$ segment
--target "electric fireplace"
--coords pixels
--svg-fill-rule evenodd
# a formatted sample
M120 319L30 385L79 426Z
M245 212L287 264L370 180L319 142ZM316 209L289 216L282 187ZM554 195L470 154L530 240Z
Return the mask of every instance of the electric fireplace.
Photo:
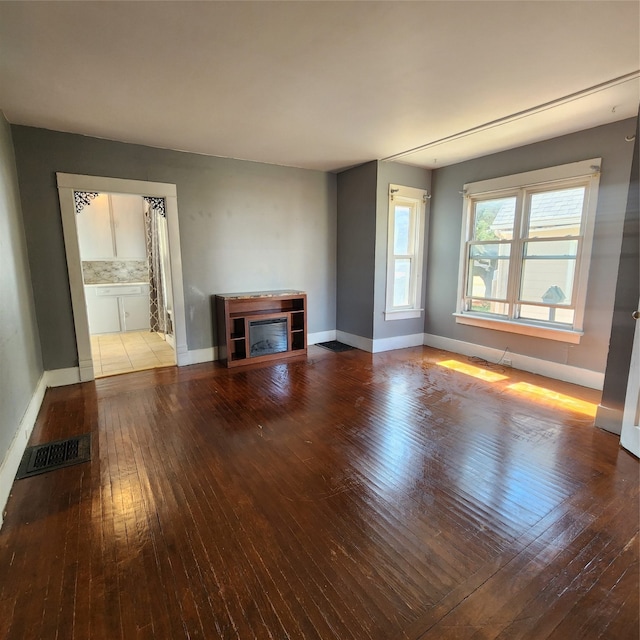
M243 366L257 363L306 357L307 353L307 297L304 292L296 290L271 291L219 294L215 296L219 357L229 367Z
M250 345L249 357L254 357L287 352L288 348L288 324L287 317L259 320L251 320L249 323L249 347Z

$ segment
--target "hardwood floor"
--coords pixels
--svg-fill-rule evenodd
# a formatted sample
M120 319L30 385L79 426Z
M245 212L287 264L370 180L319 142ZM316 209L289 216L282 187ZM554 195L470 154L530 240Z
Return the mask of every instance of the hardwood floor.
M461 356L422 347L373 355L355 350L337 354L311 346L308 360L232 371L215 364L144 371L47 391L31 442L35 444L88 432L93 434L93 461L15 482L0 540L0 637L8 639L229 638L376 640L575 638L638 639L639 626L638 526L638 461L618 446L618 438L592 426L598 392L507 369L486 368Z

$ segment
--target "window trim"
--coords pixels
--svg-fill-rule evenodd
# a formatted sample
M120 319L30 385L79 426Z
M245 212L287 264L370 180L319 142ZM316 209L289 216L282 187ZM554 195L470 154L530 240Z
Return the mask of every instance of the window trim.
M463 188L464 201L459 266L457 308L454 315L456 323L521 334L575 344L579 344L584 333L583 329L589 270L591 260L601 165L601 157L467 184ZM517 195L517 206L521 207L522 199L530 197L531 192L570 186L574 183L584 184L586 202L583 215L579 254L576 261L573 296L575 300L573 326L569 327L511 317L501 318L465 310L468 246L472 236L473 204L475 199ZM516 218L518 237L516 247L524 246L525 239L521 227L525 217L520 213ZM511 278L511 287L508 293L510 306L518 304L516 288L520 285ZM520 266L523 261L520 255Z
M426 222L426 203L429 197L427 190L393 184L389 184L387 240L387 268L385 308L384 315L385 321L418 318L422 316L424 310L422 306L422 290L424 255L424 242ZM414 244L412 272L410 282L410 304L400 307L393 307L395 277L394 279L394 234L395 224L394 205L397 201L410 203L415 206L415 219L413 223L413 240Z

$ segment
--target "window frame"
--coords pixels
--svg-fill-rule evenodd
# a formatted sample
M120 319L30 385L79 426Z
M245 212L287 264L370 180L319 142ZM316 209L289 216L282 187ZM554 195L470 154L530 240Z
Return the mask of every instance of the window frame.
M509 332L578 344L584 334L583 327L597 205L601 162L601 157L478 182L465 184L463 190L464 200L458 283L457 308L454 314L456 323ZM469 310L467 305L469 248L480 241L473 240L475 202L516 196L513 235L511 240L500 242L511 247L506 299L509 306L509 316L501 316ZM558 305L562 308L572 308L574 312L573 324L518 318L519 307L530 303L522 300L521 288L525 259L524 250L527 243L561 240L578 240L571 305ZM585 194L579 235L555 236L539 238L528 237L531 200L534 194L584 185Z
M424 255L424 240L426 221L426 205L429 195L426 190L389 183L388 218L387 270L385 311L384 315L385 321L417 318L421 317L424 310L422 306L422 290ZM395 206L399 203L406 203L412 207L412 219L409 224L410 230L410 239L413 245L413 252L409 254L395 254ZM408 258L412 261L410 273L409 292L409 305L394 306L395 280L395 260Z

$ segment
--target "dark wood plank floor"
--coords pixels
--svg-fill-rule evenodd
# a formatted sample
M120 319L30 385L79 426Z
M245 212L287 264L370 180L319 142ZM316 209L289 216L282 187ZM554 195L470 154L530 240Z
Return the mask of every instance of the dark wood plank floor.
M592 426L598 392L510 370L487 369L462 357L423 347L373 355L356 350L337 354L313 346L306 361L229 371L216 364L146 371L48 391L31 441L36 444L88 432L93 434L93 461L15 482L0 540L0 637L7 639L180 638L371 640L582 638L638 639L639 628L638 526L638 461L618 446L618 438Z

